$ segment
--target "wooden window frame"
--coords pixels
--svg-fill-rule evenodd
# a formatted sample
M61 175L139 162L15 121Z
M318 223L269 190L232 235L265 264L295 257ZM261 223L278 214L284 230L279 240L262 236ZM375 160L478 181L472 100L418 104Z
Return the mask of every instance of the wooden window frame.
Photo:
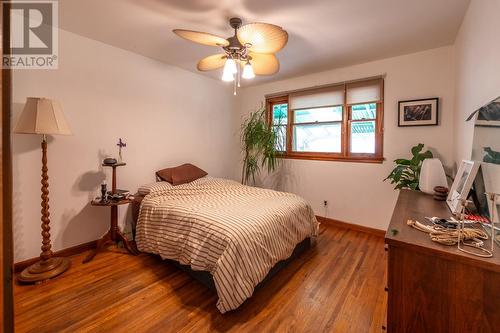
M277 104L286 104L288 105L289 100L288 95L284 96L280 96L271 98L266 98L266 117L269 125L274 127L275 126L273 122L273 115L272 110L274 105ZM285 144L286 150L285 152L279 152L280 157L285 157L287 154L288 149L289 151L289 142L288 144L289 138L289 121L290 111L291 110L287 109L287 124L283 125L286 126L286 140Z
M280 157L288 159L318 160L369 163L381 163L384 161L383 152L383 134L384 130L383 126L384 118L384 81L381 77L381 100L377 101L368 101L361 103L351 104L347 104L347 84L351 82L329 85L334 86L344 85L344 91L343 115L341 123L342 128L341 133L341 153L309 152L296 152L292 151L292 140L294 121L293 112L295 111L288 107L286 130L286 151L278 154ZM371 154L365 153L350 153L351 131L352 123L375 120L375 153ZM353 105L367 104L376 103L376 119L366 119L352 120L351 114ZM291 93L284 93L271 96L266 98L267 120L272 127L273 115L272 109L275 104L289 104L289 98ZM292 92L295 93L301 93L305 92L309 93L313 93L325 87L319 88L311 88ZM354 82L359 82L373 80L373 78L368 79L358 80Z

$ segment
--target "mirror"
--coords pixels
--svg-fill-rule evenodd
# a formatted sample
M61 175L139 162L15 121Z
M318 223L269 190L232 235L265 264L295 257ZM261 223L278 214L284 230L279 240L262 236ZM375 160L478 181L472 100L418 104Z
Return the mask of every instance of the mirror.
M481 168L477 178L474 184L478 209L480 214L487 216L491 219L493 215L495 222L499 223L500 199L500 96L486 105L473 112L466 121L474 121L474 132L472 150L471 156L473 161L481 161ZM495 202L487 197L486 193L497 193Z

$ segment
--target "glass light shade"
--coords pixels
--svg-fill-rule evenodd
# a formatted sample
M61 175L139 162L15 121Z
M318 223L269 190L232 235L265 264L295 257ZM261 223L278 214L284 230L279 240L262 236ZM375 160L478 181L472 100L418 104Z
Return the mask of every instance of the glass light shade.
M225 63L224 67L224 71L226 71L230 73L230 74L234 74L237 73L237 68L236 63L233 59L229 58L228 58Z
M255 77L255 73L254 73L252 65L248 62L247 62L244 67L243 69L242 78L247 79L251 79Z
M230 82L234 81L234 74L233 74L228 70L225 68L224 67L222 78L223 81Z
M226 71L224 71L222 76L222 80L226 82L230 82L234 81L234 75Z
M222 80L228 82L234 81L234 74L238 73L237 72L236 64L234 60L230 58L228 58L225 63L223 71Z

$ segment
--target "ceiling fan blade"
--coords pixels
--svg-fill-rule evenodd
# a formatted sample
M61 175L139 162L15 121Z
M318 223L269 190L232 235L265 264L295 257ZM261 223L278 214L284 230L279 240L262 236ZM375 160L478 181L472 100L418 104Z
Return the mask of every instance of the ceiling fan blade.
M243 45L247 44L251 44L250 50L259 53L274 53L282 49L286 44L288 40L288 33L280 27L275 25L264 23L249 23L239 28L237 32L237 38Z
M221 37L208 33L189 30L178 29L174 29L173 32L180 37L193 42L205 45L214 46L219 46L223 47L229 45L229 42L225 38Z
M226 55L224 54L216 54L204 58L199 61L197 65L197 69L200 71L207 71L217 69L224 66L226 59Z
M250 52L249 55L251 58L250 62L256 75L271 75L277 73L279 70L280 66L279 62L277 58L274 54L265 54Z

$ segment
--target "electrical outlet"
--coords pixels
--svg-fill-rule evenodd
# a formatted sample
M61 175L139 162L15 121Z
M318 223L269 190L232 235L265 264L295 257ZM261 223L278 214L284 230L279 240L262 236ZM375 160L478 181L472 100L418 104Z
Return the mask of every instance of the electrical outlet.
M329 201L325 200L323 202L324 207L327 207L328 206L328 202Z

